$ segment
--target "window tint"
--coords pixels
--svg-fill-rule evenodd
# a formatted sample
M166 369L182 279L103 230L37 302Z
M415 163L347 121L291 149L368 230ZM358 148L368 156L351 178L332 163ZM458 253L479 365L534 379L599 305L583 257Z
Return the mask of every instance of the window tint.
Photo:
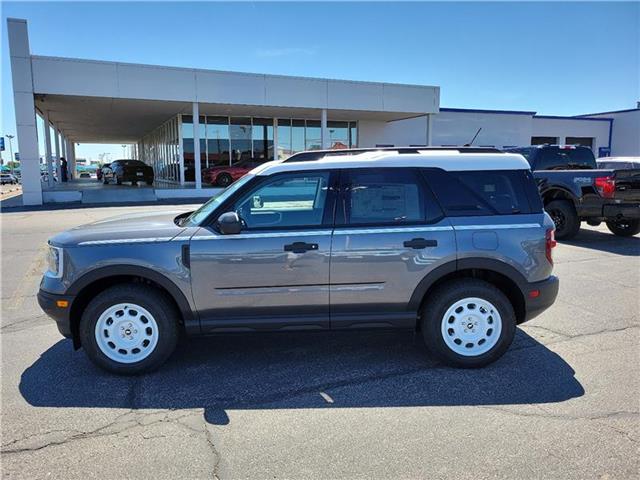
M345 185L345 215L347 224L398 224L424 222L426 206L423 182L417 171L406 169L379 169L375 170L354 170L349 173ZM431 202L432 208L430 214L434 216L439 216L440 212L435 212L435 203Z
M590 149L585 147L572 148L552 147L545 147L538 150L535 159L535 169L539 170L550 169L584 168L589 169L596 169L595 157Z
M314 226L320 226L323 222L323 216L328 190L329 172L308 172L296 174L280 175L261 184L240 199L236 204L234 208L245 223L247 229L262 228L272 228Z
M531 178L525 179L527 172L523 171L481 171L447 172L437 169L430 169L425 171L429 183L448 216L471 216L484 215L530 213L531 209L526 193L531 189L531 197L535 196L535 188ZM527 181L529 185L525 188L523 181Z

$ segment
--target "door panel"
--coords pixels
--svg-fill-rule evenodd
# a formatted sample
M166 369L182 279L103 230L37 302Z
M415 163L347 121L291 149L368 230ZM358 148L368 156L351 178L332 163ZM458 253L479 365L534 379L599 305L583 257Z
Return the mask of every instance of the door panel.
M439 266L456 259L456 245L453 229L448 220L444 219L436 224L425 226L358 228L335 228L332 252L330 297L331 305L332 327L336 328L353 326L360 322L369 323L365 318L359 320L351 317L351 313L390 314L392 325L403 319L392 314L408 312L408 305L415 288L426 275ZM416 239L423 239L430 245L423 248L415 248L403 245ZM410 312L412 317L415 324L415 312Z
M264 318L263 327L282 328L289 324L304 324L327 328L329 309L329 265L331 242L331 230L295 231L280 231L265 233L250 233L235 235L220 235L208 228L202 228L191 238L191 253L192 289L195 303L202 319L211 319L210 326L229 326L228 321L245 317L282 317L282 321L269 322ZM313 249L303 251L286 251L285 247L297 242L318 245ZM256 329L261 322L256 320Z

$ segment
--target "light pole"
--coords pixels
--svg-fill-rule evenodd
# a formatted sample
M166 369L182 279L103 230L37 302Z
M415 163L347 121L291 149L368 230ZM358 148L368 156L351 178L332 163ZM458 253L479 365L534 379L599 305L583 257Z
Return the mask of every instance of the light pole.
M5 135L5 137L9 140L10 160L11 164L10 165L10 169L12 176L14 172L14 163L15 161L13 155L12 145L12 141L15 136L10 134Z

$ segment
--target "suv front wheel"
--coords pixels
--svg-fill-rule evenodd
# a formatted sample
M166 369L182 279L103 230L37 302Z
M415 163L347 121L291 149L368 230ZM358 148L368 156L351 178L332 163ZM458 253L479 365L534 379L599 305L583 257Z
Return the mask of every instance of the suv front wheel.
M113 286L97 295L89 304L83 313L80 325L80 336L82 345L90 359L98 366L113 373L134 375L152 371L164 363L175 349L179 334L177 310L158 290L150 287L132 283Z
M429 299L422 310L422 331L427 348L439 359L450 365L465 368L477 368L492 363L503 355L512 343L515 334L516 324L515 312L509 300L499 289L487 282L477 279L462 279L448 282L429 294Z

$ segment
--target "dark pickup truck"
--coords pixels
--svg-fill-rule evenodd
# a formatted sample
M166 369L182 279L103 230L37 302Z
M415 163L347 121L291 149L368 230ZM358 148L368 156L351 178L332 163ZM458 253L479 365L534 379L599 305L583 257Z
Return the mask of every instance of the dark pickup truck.
M614 170L598 169L591 149L581 146L540 145L507 149L508 152L521 154L528 160L538 185L545 209L556 223L556 239L568 239L574 237L579 231L581 222L585 221L591 225L598 225L604 221L611 232L620 236L629 236L640 233L640 169Z

